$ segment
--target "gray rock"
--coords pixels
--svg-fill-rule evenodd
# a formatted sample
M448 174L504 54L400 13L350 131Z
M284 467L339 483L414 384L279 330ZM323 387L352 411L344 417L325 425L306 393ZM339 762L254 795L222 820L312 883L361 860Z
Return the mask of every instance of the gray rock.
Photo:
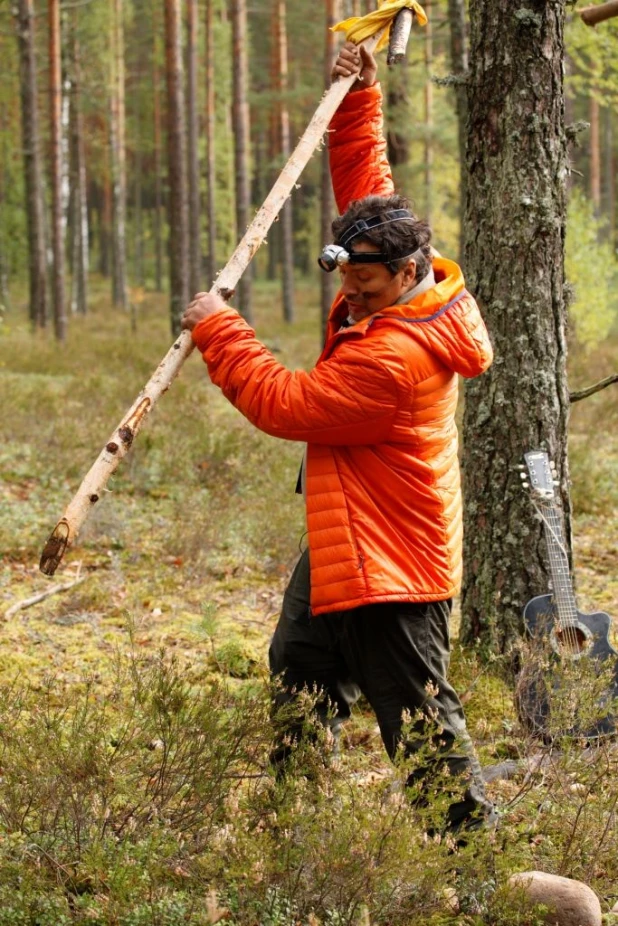
M593 890L583 882L538 871L516 873L509 878L508 884L524 890L533 903L546 905L549 909L546 919L547 926L602 926L602 914L599 900Z

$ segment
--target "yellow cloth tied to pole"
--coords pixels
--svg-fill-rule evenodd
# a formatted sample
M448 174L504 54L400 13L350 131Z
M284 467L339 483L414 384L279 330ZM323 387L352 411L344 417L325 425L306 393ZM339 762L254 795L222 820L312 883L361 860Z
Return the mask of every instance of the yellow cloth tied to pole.
M342 31L346 33L346 40L359 44L364 40L375 34L385 27L389 27L374 50L379 51L388 45L390 33L390 26L396 15L402 8L410 8L414 13L420 26L424 26L428 21L425 11L416 0L379 0L378 9L371 12L361 17L351 17L338 23L332 27L332 31Z

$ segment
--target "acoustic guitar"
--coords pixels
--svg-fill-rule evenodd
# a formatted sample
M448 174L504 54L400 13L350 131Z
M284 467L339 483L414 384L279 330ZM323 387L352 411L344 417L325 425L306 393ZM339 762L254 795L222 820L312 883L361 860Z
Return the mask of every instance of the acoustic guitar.
M599 718L584 729L574 715L572 727L558 731L592 739L615 731L615 722L610 702L618 697L618 652L610 642L611 617L605 612L583 613L578 610L570 574L568 554L564 537L562 513L556 497L555 472L546 452L536 451L524 454L526 473L522 472L525 487L530 488L534 505L543 524L548 554L552 593L534 597L525 606L523 616L526 633L531 640L549 649L555 661L590 659L613 667L610 682L597 705ZM557 683L550 679L552 672L526 671L525 664L521 671L517 698L520 717L529 729L547 736L551 725L551 691Z

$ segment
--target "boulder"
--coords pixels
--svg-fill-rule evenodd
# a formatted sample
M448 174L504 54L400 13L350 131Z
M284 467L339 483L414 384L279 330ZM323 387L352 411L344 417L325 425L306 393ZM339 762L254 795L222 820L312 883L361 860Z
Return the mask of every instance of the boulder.
M593 890L583 882L538 871L516 873L509 878L508 885L524 890L533 903L546 905L549 909L545 919L548 926L602 926L602 914L599 900Z

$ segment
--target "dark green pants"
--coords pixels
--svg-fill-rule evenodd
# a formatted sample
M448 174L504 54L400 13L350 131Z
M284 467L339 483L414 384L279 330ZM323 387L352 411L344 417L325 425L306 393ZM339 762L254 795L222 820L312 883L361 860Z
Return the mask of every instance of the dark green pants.
M400 602L372 605L315 617L310 612L309 556L306 550L298 562L285 593L281 616L273 637L269 653L271 673L281 677L283 686L277 697L278 705L291 701L295 692L305 687L323 692L320 708L325 722L328 710L334 715L329 722L335 729L350 716L350 709L362 692L375 712L385 747L392 759L402 738L402 716L406 711L414 718L420 712L435 719L440 729L438 734L421 721L414 722L404 747L408 755L418 750L432 735L437 746L436 760L461 782L460 800L455 800L449 811L449 824L455 827L474 816L490 814L492 809L484 794L480 768L467 732L462 706L456 693L446 678L449 662L449 629L450 601L426 603ZM280 745L273 754L275 763L283 763L289 746ZM431 774L431 767L426 765L411 776L415 779Z

